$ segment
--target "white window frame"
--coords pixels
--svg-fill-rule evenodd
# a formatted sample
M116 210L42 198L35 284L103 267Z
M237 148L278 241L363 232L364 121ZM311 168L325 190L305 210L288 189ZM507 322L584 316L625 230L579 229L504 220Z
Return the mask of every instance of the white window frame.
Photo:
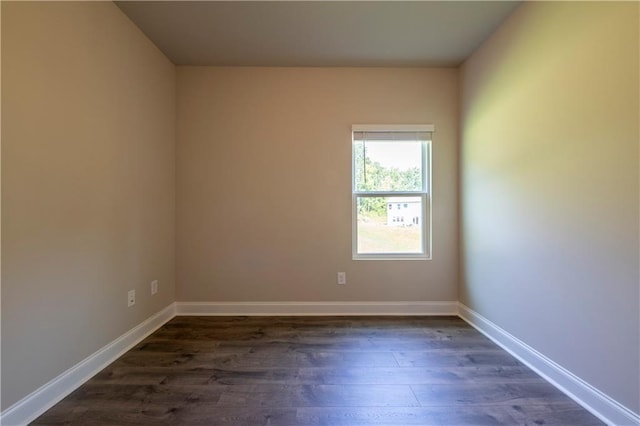
M352 125L352 252L353 260L430 260L432 256L432 241L431 237L432 221L432 160L431 148L435 126L430 124L421 125ZM423 191L356 191L355 139L354 141L354 132L395 132L427 132L432 134L431 140L422 143L422 165ZM397 197L400 196L421 197L423 210L422 233L422 253L358 253L357 243L358 239L357 210L358 198L365 197Z

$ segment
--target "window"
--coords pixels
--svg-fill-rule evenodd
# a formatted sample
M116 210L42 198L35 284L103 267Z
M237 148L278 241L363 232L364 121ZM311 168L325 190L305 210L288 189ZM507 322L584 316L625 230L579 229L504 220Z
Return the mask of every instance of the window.
M353 168L352 177L353 259L430 259L431 245L430 231L431 217L431 136L435 128L431 125L390 125L386 126L370 125L353 125L352 130L352 152Z

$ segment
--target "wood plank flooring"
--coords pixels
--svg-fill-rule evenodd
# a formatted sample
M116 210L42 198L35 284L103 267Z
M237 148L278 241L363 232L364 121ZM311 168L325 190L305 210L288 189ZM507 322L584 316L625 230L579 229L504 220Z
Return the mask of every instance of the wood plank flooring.
M176 317L94 377L35 421L35 425L314 425L600 425L599 420L457 317Z

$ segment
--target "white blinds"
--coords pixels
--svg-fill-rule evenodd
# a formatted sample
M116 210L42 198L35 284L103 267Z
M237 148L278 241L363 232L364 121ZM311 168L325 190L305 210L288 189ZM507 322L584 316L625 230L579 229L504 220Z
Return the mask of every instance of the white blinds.
M395 140L402 141L432 141L432 132L401 131L353 131L353 141L391 141Z
M434 129L434 125L352 125L353 141L391 141L395 140L402 141L431 141Z

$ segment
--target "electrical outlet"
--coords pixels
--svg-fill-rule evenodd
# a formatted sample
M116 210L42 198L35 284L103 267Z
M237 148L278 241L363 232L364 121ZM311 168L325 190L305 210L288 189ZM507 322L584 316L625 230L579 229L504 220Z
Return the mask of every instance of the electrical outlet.
M128 293L128 307L135 305L135 290L130 290Z
M338 272L337 275L337 283L340 285L345 285L346 283L346 273L344 272Z
M155 295L158 291L158 280L153 280L151 283L151 295Z

